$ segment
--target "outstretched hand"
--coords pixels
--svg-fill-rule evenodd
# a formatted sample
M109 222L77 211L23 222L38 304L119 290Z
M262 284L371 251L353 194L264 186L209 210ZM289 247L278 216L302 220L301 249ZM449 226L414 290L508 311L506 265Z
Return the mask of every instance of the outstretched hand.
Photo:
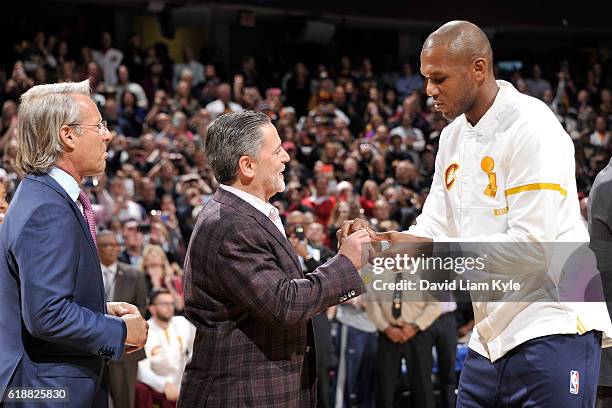
M139 309L134 305L124 302L107 302L107 310L109 315L113 316L120 317L127 314L136 314L140 315Z
M374 233L371 237L374 242L378 242L387 241L394 245L394 244L415 243L432 243L432 238L420 237L404 232L390 231L388 232L380 232Z
M372 239L374 236L375 232L367 221L359 219L352 220L344 221L341 227L337 232L336 235L338 243L338 248L340 248L347 237L351 235L355 232L361 230L366 230Z

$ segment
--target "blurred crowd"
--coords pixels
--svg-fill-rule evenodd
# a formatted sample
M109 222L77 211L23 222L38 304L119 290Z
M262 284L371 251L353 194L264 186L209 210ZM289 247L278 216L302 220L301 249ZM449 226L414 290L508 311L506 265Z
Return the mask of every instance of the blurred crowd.
M137 381L126 391L112 393L115 406L123 406L124 394L130 397L125 404L174 406L185 358L189 354L193 335L188 322L180 317L183 307L182 267L186 250L198 213L218 187L203 153L203 140L209 123L223 113L245 109L261 110L271 118L292 160L285 167L286 191L270 200L279 209L290 239L302 261L305 273L336 253L336 231L345 219L366 218L377 231L408 229L420 212L431 184L440 132L448 122L433 109L432 101L426 96L418 65L404 63L394 72L378 72L375 61L341 56L337 61L310 65L299 61L289 68L259 69L255 57L244 56L239 68L229 75L221 75L215 63L201 60L189 46L184 48L181 61L173 61L167 47L160 43L145 48L139 35L131 35L127 49L115 48L110 32L101 33L98 44L86 44L42 31L18 43L4 55L0 72L0 223L22 176L15 171L17 107L20 95L36 84L90 79L95 100L112 135L105 176L83 182L93 204L99 233L100 256L110 299L121 292L138 306L165 333L174 326L175 341L146 347L146 358L126 363L126 373L137 371ZM497 75L511 81L517 89L544 101L556 115L574 141L576 156L576 179L585 217L588 193L596 174L608 163L612 150L612 60L602 51L586 69L576 73L568 61L555 61L556 70L546 77L537 63L511 72L499 71ZM367 394L376 369L376 336L384 336L368 321L367 304L356 301L328 311L317 324L322 406L373 406ZM471 327L469 312L459 305L442 310L442 316L452 313L455 341L467 335ZM136 275L129 292L118 288L122 268ZM351 339L363 338L353 345L342 339L343 327L353 328ZM399 375L411 371L409 358L398 360Z

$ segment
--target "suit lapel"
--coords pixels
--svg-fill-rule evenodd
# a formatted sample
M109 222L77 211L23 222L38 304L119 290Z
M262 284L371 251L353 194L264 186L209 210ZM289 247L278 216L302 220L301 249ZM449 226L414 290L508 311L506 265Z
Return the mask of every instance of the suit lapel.
M115 277L113 295L113 301L123 301L129 297L124 292L124 288L126 289L130 286L125 284L125 279L126 279L124 271L121 267L119 262L117 262L117 272Z
M279 230L273 222L261 212L248 203L237 196L220 188L218 188L214 196L214 199L219 202L230 206L254 218L267 232L273 236L276 240L284 249L293 261L300 272L302 274L302 269L295 251L288 240Z
M272 221L259 212L260 211L255 210L261 215L259 217L254 213L254 217L258 223L276 239L281 245L292 259L300 271L301 273L302 269L299 260L295 251L290 243L287 238L283 235Z
M80 224L84 235L88 241L98 273L97 276L100 290L104 313L108 312L105 299L104 287L99 256L95 245L87 224L82 213L75 203L64 189L48 174L38 175L29 174L25 177L33 181L39 182L44 184L55 191L66 200Z
M82 213L76 204L67 193L52 177L46 174L40 176L36 175L27 175L26 178L43 183L53 189L67 201L78 220L85 236L94 255L95 259L99 262L97 250L85 219Z

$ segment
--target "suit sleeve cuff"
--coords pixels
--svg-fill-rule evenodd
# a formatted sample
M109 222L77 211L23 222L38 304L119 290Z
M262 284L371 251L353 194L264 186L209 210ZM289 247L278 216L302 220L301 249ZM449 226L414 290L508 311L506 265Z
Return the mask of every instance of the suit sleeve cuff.
M109 336L110 341L111 345L112 355L108 357L114 361L119 361L121 358L125 350L125 341L127 334L127 328L125 322L121 318L114 316L106 316L110 319Z

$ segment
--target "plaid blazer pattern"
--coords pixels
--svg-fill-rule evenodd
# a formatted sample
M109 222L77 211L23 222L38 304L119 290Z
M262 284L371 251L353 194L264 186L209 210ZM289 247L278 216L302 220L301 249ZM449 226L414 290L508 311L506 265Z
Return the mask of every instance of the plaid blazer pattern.
M311 318L329 306L340 303L365 292L365 287L354 265L344 255L336 255L314 272L304 276L301 270L298 258L291 245L270 219L239 197L222 189L218 190L199 215L189 246L185 266L185 313L197 329L192 360L187 366L182 381L179 407L314 407L316 403L316 363Z

